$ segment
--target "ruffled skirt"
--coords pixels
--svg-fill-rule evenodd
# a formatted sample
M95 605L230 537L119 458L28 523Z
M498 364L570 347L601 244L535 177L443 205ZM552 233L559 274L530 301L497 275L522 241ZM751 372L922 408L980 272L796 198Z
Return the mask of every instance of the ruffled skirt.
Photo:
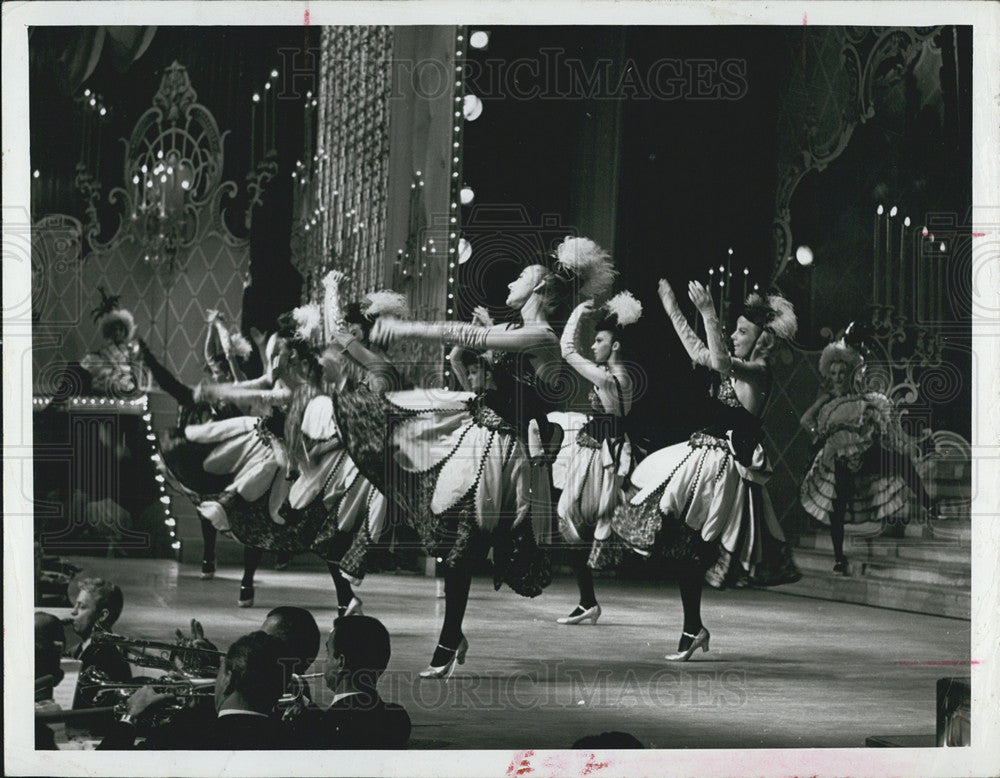
M419 536L426 552L451 566L470 568L492 548L496 589L504 583L523 596L537 596L551 580L551 563L536 541L549 533L548 470L532 466L525 448L512 429L488 408L474 404L472 394L421 390L375 394L365 386L334 396L337 424L347 448L363 474L395 504Z
M764 485L772 472L760 444L744 464L736 460L730 440L696 432L689 441L656 451L637 466L631 478L635 490L629 499L615 511L607 533L597 531L590 566L600 568L619 562L624 548L648 557L658 552L673 561L698 564L706 570L705 581L715 587L758 585L765 586L794 582L800 579Z
M624 501L623 484L631 469L632 461L631 447L627 437L598 441L581 430L573 441L565 471L565 479L557 510L560 532L565 542L574 545L591 544L597 528L601 528L600 534L606 536L615 508Z
M805 510L821 523L829 525L835 502L839 496L846 502L844 517L846 523L858 524L883 521L897 514L907 505L910 495L906 480L892 464L899 455L885 450L876 441L862 451L854 451L845 456L834 440L828 440L817 453L804 478L800 490L800 501Z
M251 417L188 426L186 431L188 439L203 445L216 444L203 462L206 472L230 474L232 483L215 498L202 504L201 513L221 530L227 531L245 545L277 552L295 553L310 550L328 561L338 563L347 576L357 582L373 569L368 562L370 549L383 541L387 530L385 499L359 471L343 447L329 451L313 466L303 467L294 481L289 481L271 446L264 442L256 430L257 420Z

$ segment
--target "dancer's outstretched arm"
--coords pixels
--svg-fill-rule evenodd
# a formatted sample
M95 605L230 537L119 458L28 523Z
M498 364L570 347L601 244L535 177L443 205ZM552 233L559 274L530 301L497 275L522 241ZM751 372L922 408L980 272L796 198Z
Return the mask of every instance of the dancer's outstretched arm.
M584 314L592 314L595 309L594 302L589 300L582 303L575 308L566 324L560 341L562 357L575 371L588 381L596 386L603 388L609 388L614 382L614 376L610 371L585 358L578 350L576 341L579 322Z
M503 324L489 327L459 322L418 322L379 318L372 331L372 342L387 344L399 339L409 339L446 345L456 345L480 351L495 350L514 352L530 352L556 343L551 329L535 325L512 329Z
M689 286L689 297L701 314L706 328L706 339L708 343L708 366L725 377L731 377L755 386L760 386L766 381L767 367L763 359L753 360L745 360L731 355L728 347L709 291L697 281L690 281Z
M704 343L694 332L688 324L680 308L671 286L665 279L660 279L658 287L658 293L664 308L675 330L691 360L696 364L711 368L713 367L711 353Z
M230 384L202 384L196 390L196 399L215 400L219 399L226 400L236 403L260 403L275 406L285 406L291 401L292 391L286 387L270 389L258 389Z

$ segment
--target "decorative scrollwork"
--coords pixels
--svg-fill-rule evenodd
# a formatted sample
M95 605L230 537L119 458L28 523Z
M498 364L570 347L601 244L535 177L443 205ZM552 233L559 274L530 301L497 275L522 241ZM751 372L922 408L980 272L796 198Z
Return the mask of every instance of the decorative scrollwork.
M76 173L74 181L74 186L81 195L85 203L85 213L87 217L87 233L88 239L95 239L100 232L100 225L97 208L97 202L100 198L101 184L90 172L82 161L76 164Z
M772 231L775 237L773 281L778 279L786 269L790 256L788 248L793 244L790 210L792 198L801 180L810 172L823 170L844 152L858 123L863 123L875 116L875 97L877 90L897 82L913 67L925 42L938 35L942 27L904 28L858 27L830 29L827 34L839 36L841 66L846 77L847 92L839 102L843 104L829 134L819 134L819 124L813 116L806 116L802 130L805 147L788 161L778 182ZM822 93L825 103L834 91L834 84L805 85Z
M227 134L220 131L212 113L199 103L185 68L175 61L165 72L151 106L138 120L126 145L125 187L115 187L109 194L109 203L122 205L125 216L120 216L114 236L105 243L98 242L95 212L87 231L89 245L96 252L107 251L120 240L131 238L139 245L146 261L164 268L168 274L183 263L189 250L210 234L219 234L227 244L235 246L246 241L230 234L223 217L223 200L235 197L238 187L232 182L222 182L224 140Z
M262 205L264 191L267 185L278 173L277 152L273 150L269 150L263 159L259 161L255 169L246 177L249 200L244 220L245 227L249 230L251 226L255 207Z

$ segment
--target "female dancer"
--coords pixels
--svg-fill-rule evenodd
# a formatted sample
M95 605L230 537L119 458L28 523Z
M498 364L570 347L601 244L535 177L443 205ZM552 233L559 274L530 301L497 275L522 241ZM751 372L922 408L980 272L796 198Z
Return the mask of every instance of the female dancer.
M592 314L596 308L590 300L577 306L566 325L561 340L562 355L568 364L592 385L589 397L592 411L585 426L579 431L567 468L564 488L558 504L559 527L564 540L572 546L571 559L580 594L579 604L568 616L557 619L559 624L578 624L588 619L595 624L602 612L594 591L592 574L587 564L596 530L600 526L599 537L607 537L612 513L623 498L622 486L632 467L631 446L621 424L632 403L632 382L622 361L621 344L623 329L639 319L643 307L629 292L621 292L604 305L605 315L595 326L595 337L592 347L594 362L578 353L576 342L578 324L582 316Z
M204 458L211 453L212 447L192 443L186 440L184 430L190 425L233 418L244 414L231 403L218 403L196 402L194 389L184 384L156 359L143 340L139 339L138 344L144 363L161 389L173 397L178 404L179 416L176 428L162 435L159 444L161 454L169 475L173 477L174 485L197 504L201 502L200 495L222 492L232 482L228 474L217 475L208 473L203 468ZM207 328L204 345L205 370L215 382L229 382L243 379L241 363L249 355L250 345L240 333L228 330L220 313L209 310L206 317ZM217 530L208 520L199 516L203 540L202 579L214 578Z
M526 449L529 420L537 419L545 443L554 441L545 415L563 391L559 341L548 322L577 277L584 281L583 294L594 294L610 285L613 275L605 253L591 241L574 237L559 245L556 271L538 263L525 268L509 286L507 305L518 314L518 322L487 327L453 322L406 322L382 318L371 334L376 343L399 339L455 345L479 351L493 350L493 379L497 388L473 397L466 393L391 392L381 397L370 392L340 393L335 398L338 423L358 466L403 509L416 528L428 553L443 560L445 567L445 614L438 644L421 678L447 678L465 658L469 645L462 628L474 564L493 548L494 585L498 590L504 582L523 596L537 596L552 578L548 559L539 552L534 531L547 532L550 517L531 491L549 480L544 458L531 459Z
M815 454L800 490L800 499L804 508L819 521L829 525L835 554L834 572L848 574L848 561L844 553L845 523L883 522L900 512L908 504L910 490L916 493L920 506L932 512L932 502L912 462L893 448L892 439L895 428L892 403L878 392L855 392L851 383L860 378L864 367L861 354L842 340L826 345L820 358L819 372L829 384L829 392L821 391L816 401L804 414L800 423L812 436Z
M797 329L792 305L780 297L751 295L732 335L733 354L726 346L710 293L698 282L689 283L689 295L705 322L708 347L690 329L668 282L660 280L660 299L692 361L718 372L721 381L716 394L715 422L685 442L655 452L638 465L631 478L638 491L615 514L611 524L616 538L646 557L662 542L663 554L677 562L684 620L678 651L665 657L671 661L687 661L698 648L708 651L710 634L701 621L700 606L704 581L721 589L726 585L774 585L799 579L764 485L771 472L761 445L762 432L760 418L771 390L771 373L767 358L779 339L790 339ZM601 566L605 547L596 542L591 566Z
M286 386L272 391L220 386L212 391L222 397L244 400L261 400L287 406L282 439L270 432L263 433L271 448L275 471L297 473L293 483L282 492L288 503L277 508L282 522L273 521L273 502L278 483L272 483L269 494L250 501L234 490L226 494L224 508L231 532L254 553L246 566L241 587L241 603L253 599L253 575L264 549L288 552L310 549L326 560L337 591L339 615L361 614L361 601L354 594L349 577L359 583L365 572L364 561L369 546L381 538L386 516L384 500L358 472L341 444L333 418L332 401L323 391L323 369L307 339L295 337L280 344L285 357L280 363L280 373Z

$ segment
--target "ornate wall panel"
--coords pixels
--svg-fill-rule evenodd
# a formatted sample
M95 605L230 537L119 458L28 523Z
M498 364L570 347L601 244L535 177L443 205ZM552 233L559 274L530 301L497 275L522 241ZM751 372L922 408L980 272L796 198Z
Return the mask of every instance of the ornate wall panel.
M922 49L942 28L826 27L808 27L798 31L789 31L785 38L788 47L789 75L783 90L778 122L777 187L773 228L774 248L773 281L781 277L794 248L790 207L797 185L811 171L821 172L846 149L856 126L874 117L876 90L898 84L918 59Z
M195 383L203 377L201 349L205 309L215 308L238 320L248 257L248 240L231 235L223 219L224 204L236 193L236 185L221 178L225 133L220 132L210 111L199 103L184 68L176 63L166 70L151 108L140 117L125 147L126 174L123 186L112 189L107 200L119 210L112 238L102 243L98 237L103 232L92 208L86 226L66 216L49 215L35 223L34 357L35 392L47 393L63 366L100 345L100 336L87 313L98 301L98 285L121 297L121 304L133 312L139 334L185 382ZM84 197L95 197L100 188L84 186ZM82 185L91 179L85 169L80 171Z

